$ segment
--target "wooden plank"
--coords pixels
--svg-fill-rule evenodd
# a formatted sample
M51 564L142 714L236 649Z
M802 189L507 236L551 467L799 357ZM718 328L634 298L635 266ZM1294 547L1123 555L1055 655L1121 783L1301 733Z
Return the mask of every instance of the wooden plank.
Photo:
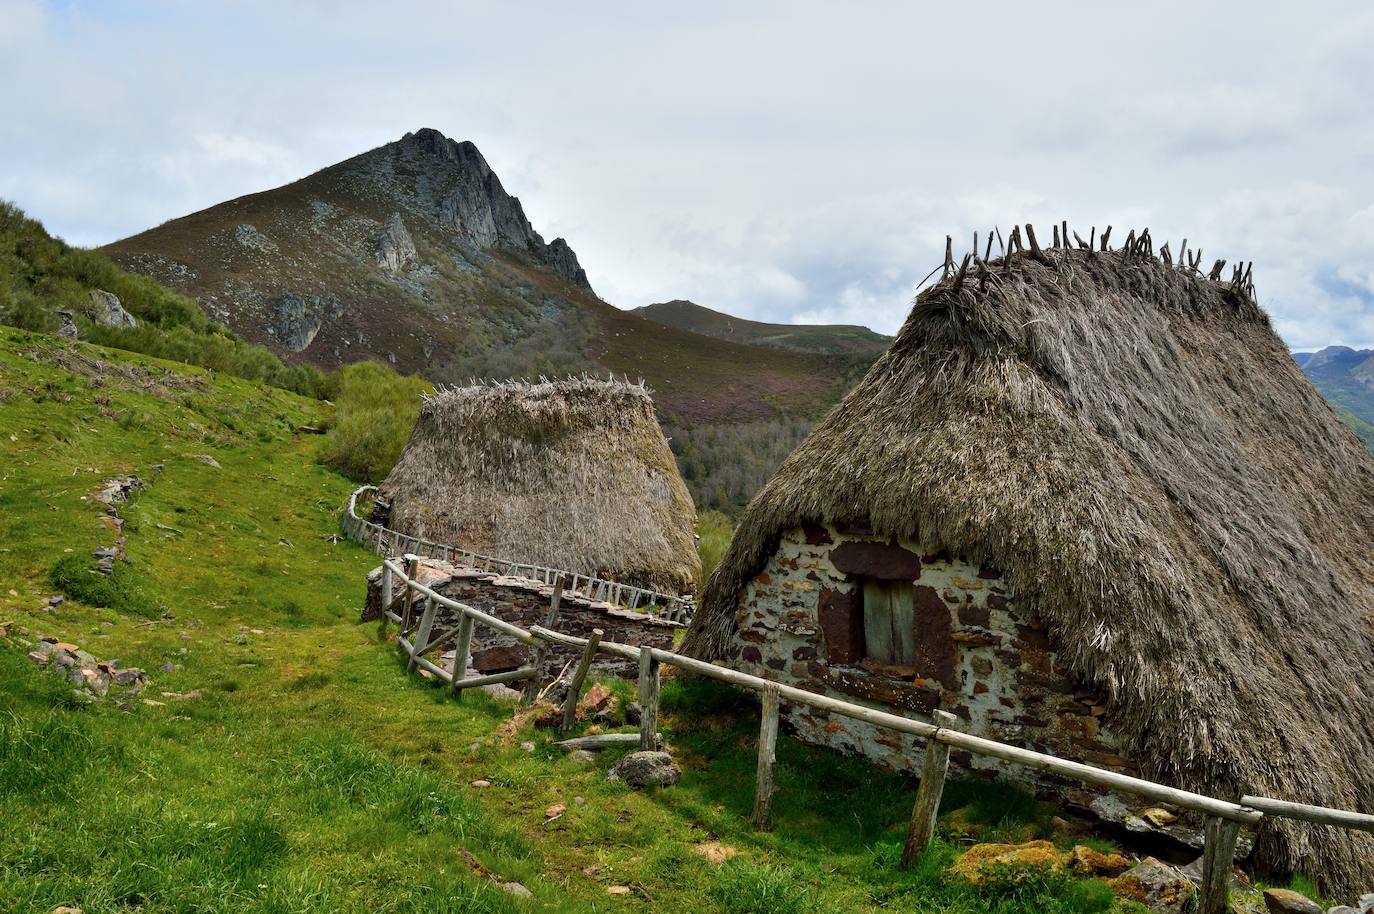
M427 598L421 616L413 647L410 653L409 670L413 670L416 665L417 658L426 649L433 624L436 604L432 598Z
M931 737L927 742L920 781L909 824L900 863L901 868L905 869L924 856L933 837L948 768L949 746ZM940 727L954 726L957 720L953 714L937 709L932 716Z
M453 693L455 697L461 699L461 693L458 683L466 674L470 656L471 642L474 620L470 614L463 613L455 646L455 651L453 671Z
M771 800L775 790L774 779L776 760L776 743L779 725L780 691L776 685L771 685L763 689L756 778L756 790L752 818L753 828L768 831L771 827Z
M453 688L456 690L482 686L486 685L519 681L527 679L536 675L535 671L528 666L515 670L458 680L453 682Z
M660 678L660 663L654 656L653 649L643 645L640 649L639 660L639 702L641 706L640 750L652 750L656 748L655 738L657 724Z
M584 684L595 656L599 642L604 632L600 629L594 629L588 639L568 690L564 703L563 716L559 732L567 732L572 729L575 720L576 708Z
M1208 816L1205 821L1204 834L1205 838L1202 880L1198 910L1198 914L1225 914L1228 908L1228 894L1238 830L1238 823L1215 816Z
M533 653L532 664L535 674L527 683L520 702L520 706L529 706L535 701L538 695L548 651L548 642L541 640L536 641ZM549 607L542 621L545 628L552 629L555 624L559 612L563 589L561 578L554 588Z
M1350 829L1374 832L1374 816L1357 812L1247 795L1241 798L1241 804L1268 814Z
M638 733L611 733L607 734L598 734L567 739L555 742L557 746L569 752L579 749L586 749L590 751L596 751L609 747L640 743L642 736ZM662 734L655 734L655 748L662 745Z
M415 666L429 672L444 681L449 681L452 674L426 659L413 654L413 644L402 636L398 638L398 644L404 652L414 657Z

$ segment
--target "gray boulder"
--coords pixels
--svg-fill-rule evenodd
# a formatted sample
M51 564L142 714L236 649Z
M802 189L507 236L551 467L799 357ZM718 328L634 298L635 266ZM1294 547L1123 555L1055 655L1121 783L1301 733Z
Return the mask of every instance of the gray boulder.
M1293 890L1272 888L1264 890L1263 895L1266 907L1270 914L1325 914L1324 909L1307 897Z
M681 771L668 753L660 751L637 751L627 755L614 765L608 774L609 780L621 780L633 788L673 786L680 781Z
M263 253L275 253L278 249L276 243L266 236L259 232L253 224L239 224L235 230L235 238L238 243L248 249Z
M107 291L93 288L90 293L92 319L99 325L116 328L135 328L138 323L136 319L124 309L118 297Z
M1115 879L1114 886L1117 894L1139 902L1158 914L1182 914L1191 908L1195 892L1194 886L1179 870L1153 857L1148 857Z
M74 339L78 338L79 334L79 330L75 322L73 313L68 310L60 310L56 312L60 324L56 333L63 338Z
M394 273L402 270L416 259L417 253L413 240L399 213L393 213L384 224L382 232L374 241L374 252L378 265Z
M274 335L284 346L293 351L300 352L309 346L322 327L322 320L313 302L290 291L281 295L274 304L271 329Z

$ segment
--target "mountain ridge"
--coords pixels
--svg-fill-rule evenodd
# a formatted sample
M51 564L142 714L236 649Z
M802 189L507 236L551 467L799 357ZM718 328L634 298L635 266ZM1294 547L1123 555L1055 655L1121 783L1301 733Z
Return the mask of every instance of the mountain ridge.
M829 354L841 353L878 356L890 345L892 338L878 333L862 325L830 324L777 324L750 320L712 309L686 299L675 299L634 308L632 312L660 324L746 345L790 351Z
M426 127L280 187L236 198L115 242L103 249L119 263L197 299L210 316L289 360L326 368L373 357L438 383L461 383L472 377L498 378L606 371L644 379L655 390L661 417L683 426L820 414L840 397L852 370L808 352L760 349L659 324L597 298L572 246L562 237L546 243L475 145Z

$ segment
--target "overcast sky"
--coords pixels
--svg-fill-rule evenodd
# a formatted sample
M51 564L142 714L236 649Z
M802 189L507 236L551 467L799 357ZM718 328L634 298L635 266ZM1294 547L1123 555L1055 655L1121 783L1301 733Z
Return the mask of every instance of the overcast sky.
M72 243L98 245L235 196L277 186L425 125L478 145L544 237L568 237L600 295L623 308L678 297L760 320L858 322L892 333L906 315L916 282L941 260L944 236L1024 222L1130 227L1149 225L1157 241L1187 239L1208 258L1253 259L1259 295L1290 346L1374 345L1374 14L1357 3L917 3L463 4L447 2L39 2L0 0L0 197L11 199Z

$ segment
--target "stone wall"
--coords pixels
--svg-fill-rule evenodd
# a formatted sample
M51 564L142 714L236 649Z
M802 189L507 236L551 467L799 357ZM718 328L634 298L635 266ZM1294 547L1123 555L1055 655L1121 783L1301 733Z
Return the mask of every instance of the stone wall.
M969 733L1130 774L1138 774L1102 721L1107 710L1100 696L1074 682L1058 661L1044 630L1020 610L997 569L976 567L944 555L925 555L915 544L878 539L864 531L812 526L785 532L774 555L746 587L737 616L739 634L729 664L742 670L863 704L926 715L938 707L960 717ZM921 741L843 717L788 705L784 713L800 738L863 756L900 771L919 771L924 750ZM861 579L911 582L916 640L912 666L879 663L865 657ZM1098 797L1077 783L956 750L951 761L970 773L997 773L1074 806L1088 806Z
M447 597L526 629L542 622L550 606L553 588L539 581L499 575L470 567L426 558L421 560L415 576L420 583ZM554 628L561 633L587 638L597 627L603 631L602 639L635 646L646 645L666 650L673 649L675 636L683 625L614 607L609 604L565 592ZM501 672L525 665L531 657L531 649L513 638L477 623L473 629L471 664L481 674ZM369 574L368 593L361 617L365 621L381 619L381 567ZM543 677L555 678L567 663L580 657L580 650L551 644ZM593 666L596 670L634 678L638 672L636 663L601 653ZM459 623L458 613L441 604L436 612L433 631L436 635ZM401 584L395 583L393 596L398 600L393 611L401 613ZM417 597L411 609L416 618L423 609L423 599ZM452 650L451 642L443 649Z

